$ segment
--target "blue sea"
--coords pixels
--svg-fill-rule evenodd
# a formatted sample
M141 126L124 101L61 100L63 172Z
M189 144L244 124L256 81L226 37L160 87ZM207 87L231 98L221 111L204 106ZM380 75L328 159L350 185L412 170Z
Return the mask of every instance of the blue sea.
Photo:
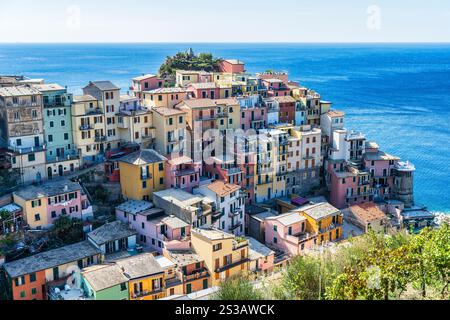
M45 78L47 82L56 82L67 86L72 93L80 93L82 87L90 80L111 80L126 91L130 84L130 78L143 73L155 73L166 56L191 47L197 52L212 52L216 57L235 58L245 61L248 72L256 72L270 69L290 72L290 78L321 93L323 99L333 101L334 108L346 111L346 128L363 131L370 140L377 141L384 151L401 157L414 163L417 169L415 176L415 202L425 205L434 212L450 213L450 199L448 187L450 183L450 45L425 44L247 44L183 44L0 44L0 74L22 74L31 78Z

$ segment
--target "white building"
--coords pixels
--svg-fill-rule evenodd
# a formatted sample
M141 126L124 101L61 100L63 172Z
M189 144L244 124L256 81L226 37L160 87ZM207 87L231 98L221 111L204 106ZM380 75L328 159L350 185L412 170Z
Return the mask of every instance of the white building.
M215 212L220 212L220 215L216 215L217 219L214 223L214 226L226 232L232 233L236 235L241 235L244 233L245 197L241 192L241 186L233 184L220 180L216 180L216 181L208 185L201 186L194 190L194 194L201 194L206 197L209 198L215 207Z

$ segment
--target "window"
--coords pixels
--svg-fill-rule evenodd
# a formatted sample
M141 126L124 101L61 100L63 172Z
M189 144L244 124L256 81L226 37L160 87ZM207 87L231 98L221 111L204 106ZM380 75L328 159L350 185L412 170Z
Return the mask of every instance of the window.
M65 120L61 120L61 126L65 126Z
M121 291L126 291L127 290L127 286L126 283L121 283L120 285Z
M37 293L37 289L36 288L32 288L31 290L31 294L34 295L38 294Z
M53 142L53 135L48 135L48 142Z
M69 140L69 134L68 133L64 133L64 140Z
M164 179L162 176L160 179L160 185L164 184Z
M31 273L30 276L30 282L35 282L36 280L36 273Z
M277 238L275 236L273 239L273 243L277 244L275 243L277 243Z
M28 161L31 162L35 161L35 154L29 154L28 157Z
M51 217L54 218L56 218L57 214L56 216L56 211L52 211L51 213Z
M163 163L159 163L158 165L158 169L159 171L163 171L164 170L164 166Z
M218 243L218 244L213 245L213 249L214 253L216 251L218 251L222 249L222 243Z
M183 122L183 117L181 116L179 116L179 123L182 124Z
M23 298L25 297L25 291L21 291L20 293L20 297Z
M35 221L40 221L40 214L35 214Z
M142 181L142 188L145 189L147 188L147 181Z
M273 228L273 229L276 233L277 229L277 225L274 225Z

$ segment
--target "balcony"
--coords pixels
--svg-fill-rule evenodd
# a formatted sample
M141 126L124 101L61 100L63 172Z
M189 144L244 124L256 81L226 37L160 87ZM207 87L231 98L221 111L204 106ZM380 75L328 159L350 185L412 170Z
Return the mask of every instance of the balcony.
M209 275L208 271L205 269L200 269L202 270L198 270L193 273L189 275L183 275L183 282L187 282L192 281L203 278L208 277Z
M144 297L150 295L161 293L163 290L163 288L161 287L151 291L147 290L145 290L141 292L134 292L133 294L133 298L139 298Z
M89 124L84 124L86 125L81 125L79 126L79 130L83 131L87 130L91 130L93 129L93 125Z
M186 176L198 173L200 171L193 168L187 168L189 169L184 169L175 171L175 176L178 177L182 176Z
M242 259L232 263L227 264L221 267L215 269L214 271L217 273L219 273L227 270L240 265L244 263L246 263L250 260L248 258L244 258Z
M226 214L220 211L216 211L218 212L214 212L212 216L212 219L215 221L219 220L219 219L225 215Z
M307 154L302 157L305 161L306 160L314 159L315 155L313 154Z
M153 175L149 173L145 173L140 175L141 180L146 180L154 178L151 176Z
M232 175L242 173L242 169L238 167L232 167L227 169L225 170L227 170L227 174L230 175Z
M103 114L103 113L102 109L98 108L90 108L86 110L85 114L88 115L96 115Z
M166 279L165 284L166 287L171 287L176 286L182 283L182 280L180 278L176 277L170 279Z
M240 215L242 211L242 209L238 208L236 209L235 209L231 211L228 213L228 217L233 218Z
M8 146L8 149L12 151L20 154L24 154L38 152L45 151L46 149L46 145L36 146L29 147L13 146L9 145L11 146Z
M103 135L97 135L97 137L96 135L94 139L95 141L96 142L103 142L107 140L107 137Z
M229 230L232 231L236 230L236 229L242 225L242 223L243 222L239 221L237 223L229 227Z

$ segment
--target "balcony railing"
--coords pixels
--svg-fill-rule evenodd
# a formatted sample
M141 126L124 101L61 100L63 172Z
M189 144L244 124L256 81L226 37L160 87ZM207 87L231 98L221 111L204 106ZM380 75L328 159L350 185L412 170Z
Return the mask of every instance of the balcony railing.
M161 293L163 289L162 287L156 289L151 291L147 290L141 291L143 292L134 292L133 297L134 298L145 297L143 296L151 295L159 293Z
M239 221L237 223L229 227L230 232L231 231L234 231L236 229L243 224L241 223L243 222Z
M208 271L205 269L203 269L189 275L183 275L183 281L186 282L196 280L201 278L208 277L209 275Z
M83 131L86 130L91 130L93 129L93 125L89 124L84 124L86 125L81 125L80 124L79 129Z
M23 154L36 152L45 151L46 149L46 145L42 145L40 146L25 147L17 146L8 146L8 149L12 151L16 152L20 154Z
M101 136L95 136L95 142L102 142L107 140L107 137L103 135Z

